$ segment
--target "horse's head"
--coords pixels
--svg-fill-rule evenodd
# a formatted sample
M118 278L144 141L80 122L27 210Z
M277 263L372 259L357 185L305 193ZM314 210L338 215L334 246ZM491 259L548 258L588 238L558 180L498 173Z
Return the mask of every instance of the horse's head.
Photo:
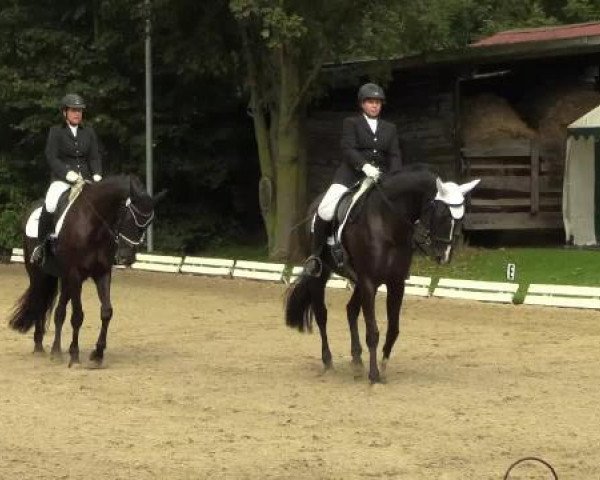
M117 237L117 247L116 260L117 264L130 265L135 261L135 255L140 245L144 242L146 230L154 219L154 209L156 205L165 195L167 191L162 191L153 197L148 194L139 180L135 177L131 177L129 191L129 195L122 207L116 229Z
M479 179L461 185L451 182L443 182L437 177L436 182L437 191L433 200L427 203L416 228L415 239L418 245L441 264L449 263L455 241L459 234L465 211L465 195L469 192L479 183Z

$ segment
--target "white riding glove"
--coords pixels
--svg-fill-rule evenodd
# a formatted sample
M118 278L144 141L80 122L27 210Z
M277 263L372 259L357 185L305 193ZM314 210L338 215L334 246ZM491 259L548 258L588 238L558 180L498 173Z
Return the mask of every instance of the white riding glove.
M376 181L378 180L381 174L381 171L376 167L368 163L365 163L362 168L362 170L365 174L366 176L371 178Z
M93 178L94 182L100 182L102 180L102 176L97 174L93 175Z
M66 180L71 183L75 183L79 178L79 174L77 172L73 171L68 171L66 175Z

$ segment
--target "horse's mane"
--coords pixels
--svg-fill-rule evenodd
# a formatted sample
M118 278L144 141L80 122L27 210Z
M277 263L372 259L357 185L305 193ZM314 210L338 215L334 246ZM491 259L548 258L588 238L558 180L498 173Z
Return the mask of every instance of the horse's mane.
M427 165L421 164L412 164L402 168L383 178L381 185L382 190L391 198L395 197L404 193L416 193L433 194L436 190L436 182L437 174L432 171Z
M106 177L98 184L91 184L97 188L90 189L90 193L97 194L112 194L112 193L121 195L124 194L129 194L132 187L139 191L145 191L143 184L137 176L125 174L118 174L116 175L111 175Z

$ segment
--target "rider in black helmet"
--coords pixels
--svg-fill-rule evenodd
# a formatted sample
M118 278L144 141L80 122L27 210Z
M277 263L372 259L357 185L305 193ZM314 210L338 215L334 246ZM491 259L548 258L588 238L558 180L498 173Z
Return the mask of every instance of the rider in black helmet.
M56 209L58 201L63 192L69 189L71 185L80 180L99 182L102 178L102 163L96 134L92 126L82 125L83 113L86 105L82 97L75 93L69 93L62 98L60 108L64 121L63 125L50 127L45 150L46 161L50 165L52 182L47 192L40 216L38 230L38 244L32 253L31 263L41 264L46 250L46 245L54 230L54 222L53 215Z
M341 196L353 185L367 176L377 181L382 173L398 170L402 163L396 125L381 119L380 114L385 98L385 93L379 85L372 83L366 83L359 88L357 97L360 113L344 119L341 140L342 162L336 171L331 185L319 205L315 221L311 247L311 254L305 262L305 272L312 276L320 276L322 267L320 256L330 230L335 208Z

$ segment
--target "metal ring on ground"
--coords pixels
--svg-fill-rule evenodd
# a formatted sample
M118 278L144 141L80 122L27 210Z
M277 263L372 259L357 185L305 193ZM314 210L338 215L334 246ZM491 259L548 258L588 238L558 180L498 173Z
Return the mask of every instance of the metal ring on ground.
M540 463L545 466L549 469L553 476L554 480L558 480L558 476L551 464L544 460L540 458L536 457L525 457L516 461L509 467L504 476L502 480L508 480L511 472L516 466L522 463L529 461Z

